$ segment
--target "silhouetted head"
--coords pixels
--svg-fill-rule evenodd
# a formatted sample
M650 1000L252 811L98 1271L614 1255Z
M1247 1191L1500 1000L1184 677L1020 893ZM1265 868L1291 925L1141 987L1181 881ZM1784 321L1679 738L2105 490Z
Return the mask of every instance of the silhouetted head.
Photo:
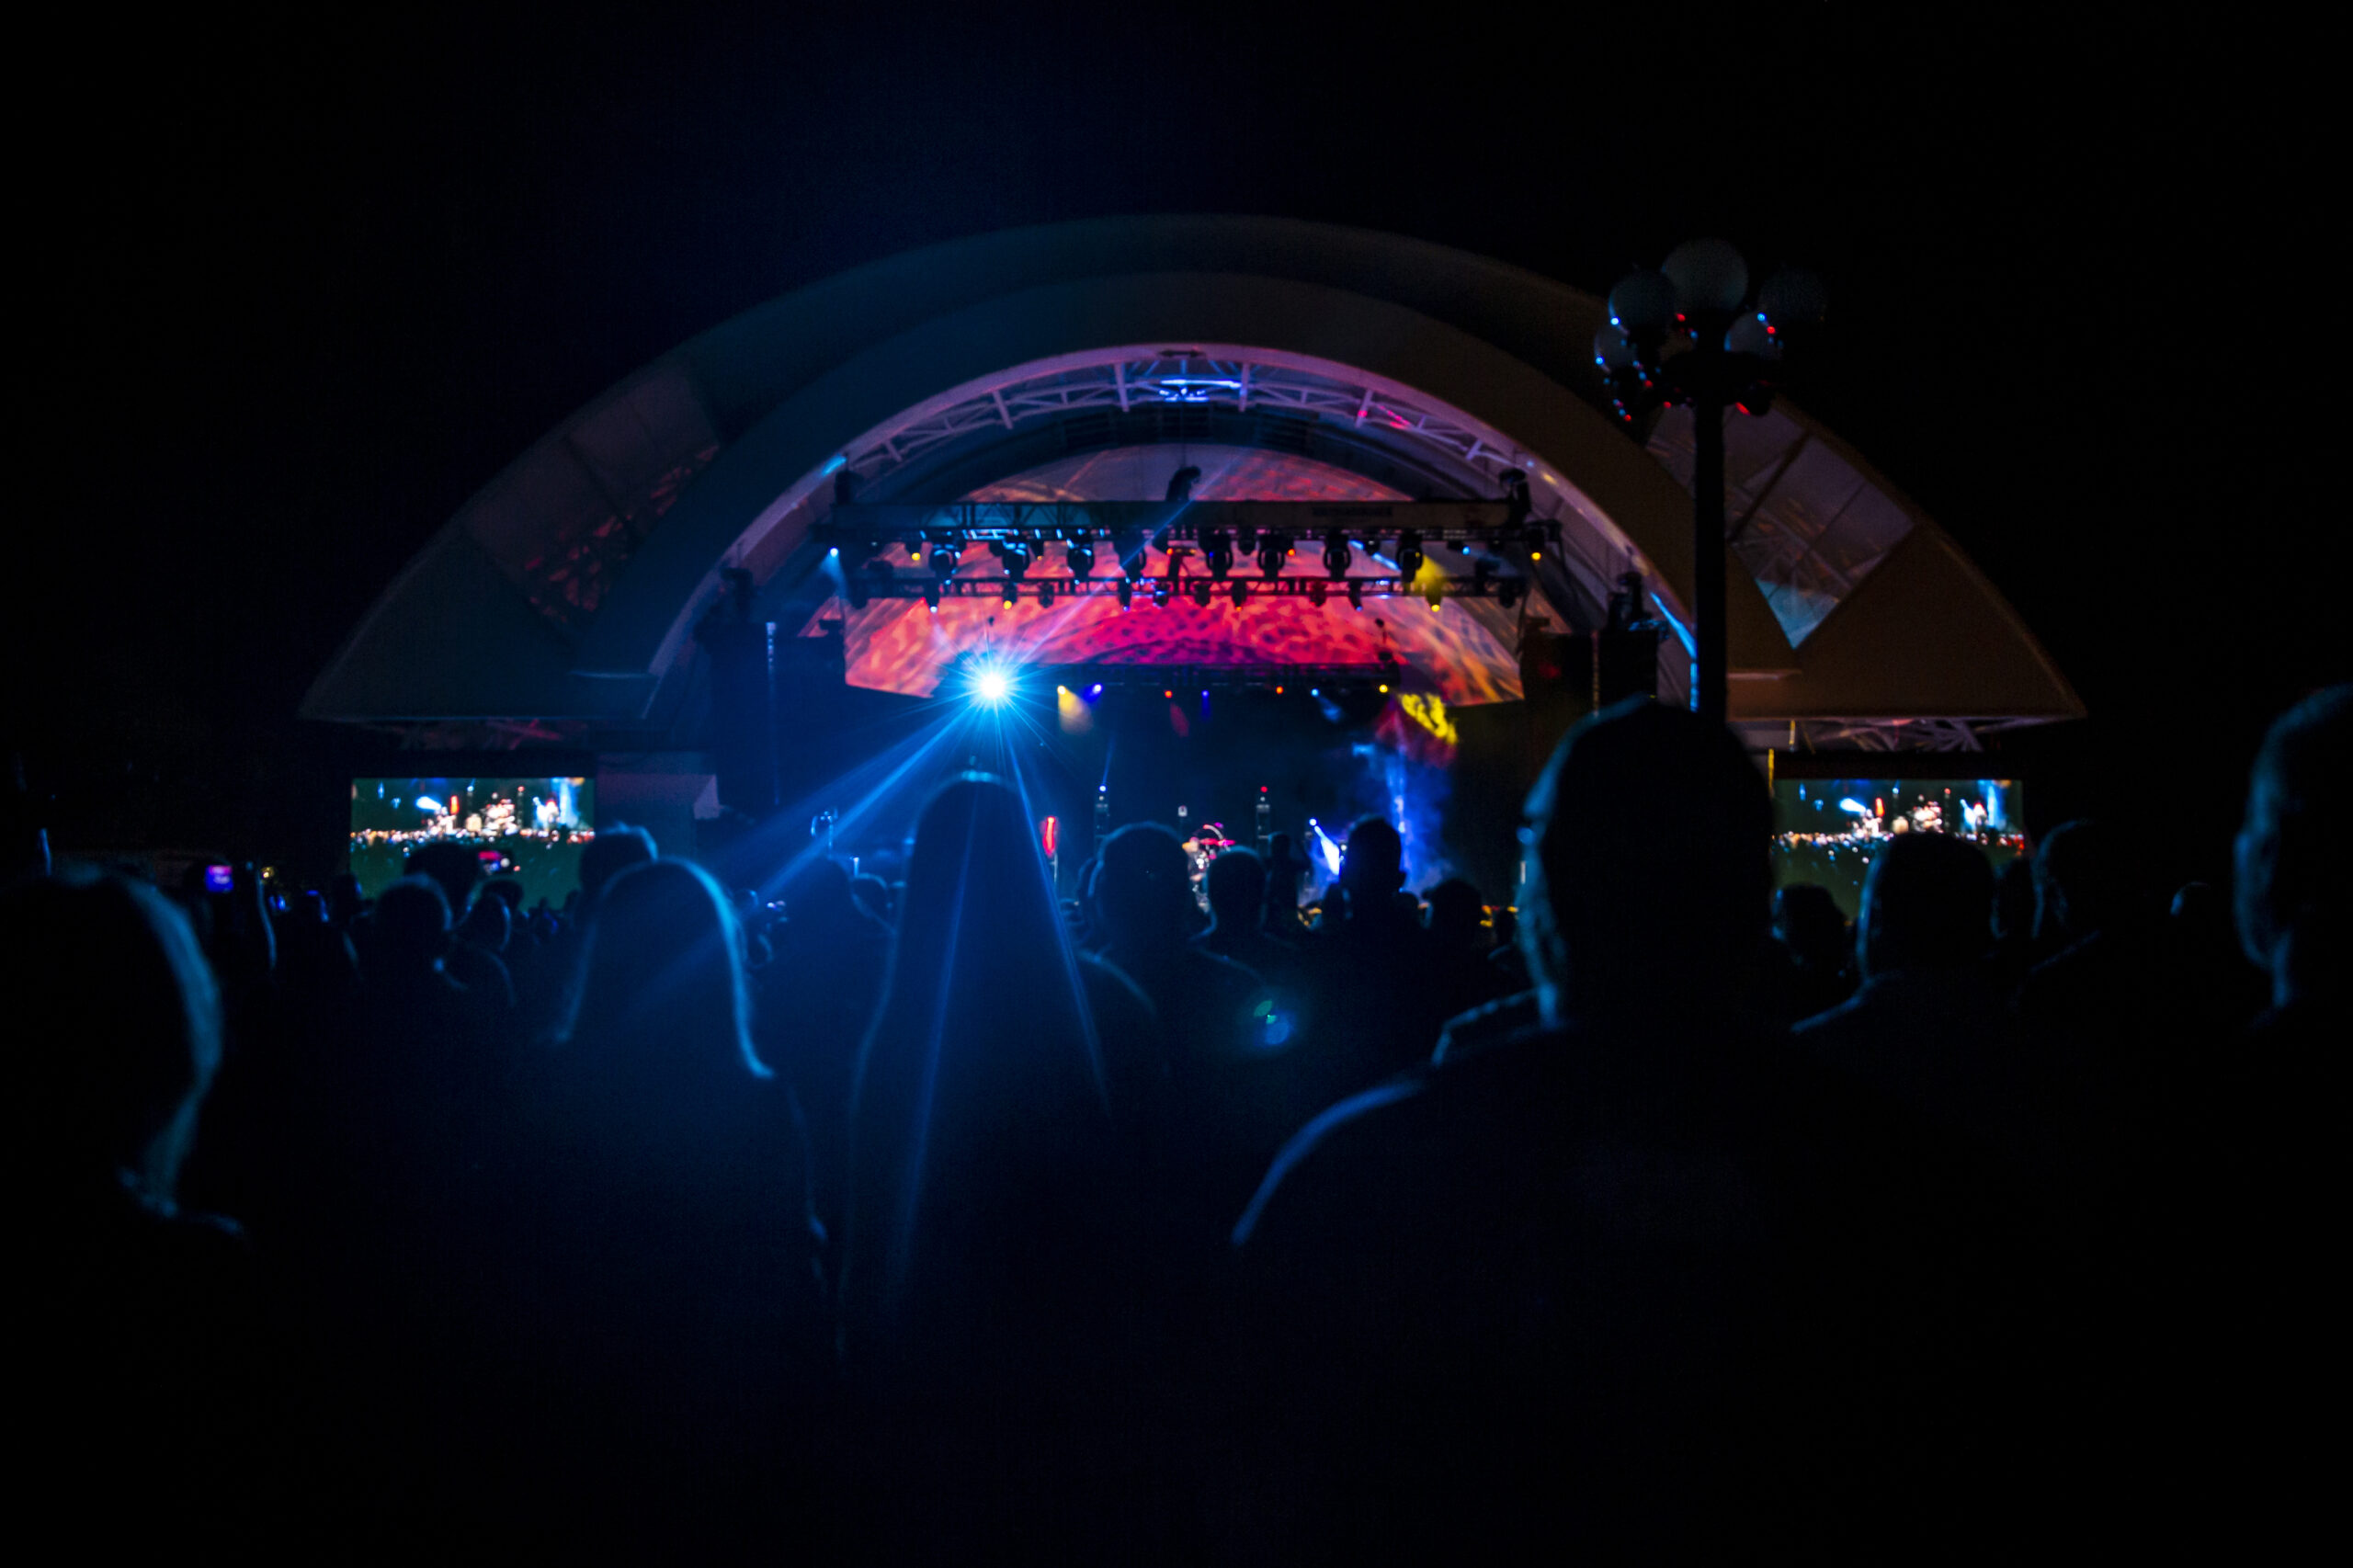
M1766 936L1769 904L1770 801L1759 774L1729 730L1681 710L1635 699L1605 710L1574 726L1548 764L1527 805L1535 851L1522 908L1521 941L1552 1017L1636 1017L1648 1013L1721 1007Z
M2240 949L2229 895L2219 886L2201 881L2191 881L2177 890L2169 904L2168 919L2182 950L2193 956L2193 961L2211 962L2237 956Z
M943 788L921 813L900 900L900 922L886 1010L920 996L926 1008L944 994L946 1010L958 1023L995 1027L1000 1019L1015 1033L1026 1010L1069 993L1073 983L1066 937L1029 817L1015 790L990 775L964 774Z
M1131 947L1184 941L1196 908L1190 884L1191 862L1176 834L1160 824L1139 823L1120 828L1103 841L1094 894L1112 942Z
M1267 866L1253 850L1232 849L1217 858L1210 867L1206 878L1208 900L1217 926L1222 930L1248 930L1256 928L1264 907L1268 881Z
M599 829L581 852L579 859L580 903L583 910L592 908L601 889L624 869L658 859L655 842L646 830L618 824L608 829Z
M1439 881L1423 895L1428 908L1427 926L1452 947L1483 947L1486 940L1484 898L1475 886L1463 879L1454 878Z
M828 858L818 858L787 880L783 893L788 919L834 925L854 916L857 911L848 868Z
M720 887L706 872L688 861L656 859L624 869L603 887L584 943L576 1000L563 1036L569 1048L586 1056L603 1052L620 1075L642 1079L669 1076L694 1081L768 1074L750 1046L740 926Z
M512 876L498 876L491 879L483 886L482 896L485 899L495 899L506 905L510 914L518 917L524 914L525 890L520 881Z
M2228 908L2221 891L2211 883L2201 881L2190 881L2177 890L2169 904L2169 918L2186 928L2203 930L2211 928Z
M1857 949L1865 978L1912 969L1962 968L1983 958L1989 941L1994 878L1989 860L1974 844L1940 833L1915 833L1898 836L1881 849L1868 872L1858 926Z
M1269 837L1266 868L1270 883L1280 885L1286 878L1294 883L1313 869L1305 855L1299 850L1295 838L1289 832L1277 832Z
M2007 944L2028 941L2033 935L2036 903L2033 862L2026 858L2014 858L2004 862L1997 870L1990 920L1991 933L1997 941Z
M366 907L367 902L360 880L353 873L344 872L333 879L328 888L328 904L330 919L338 926L347 928Z
M877 920L889 923L892 916L893 902L891 885L881 877L870 873L862 873L851 879L852 896L864 912Z
M2034 934L2039 941L2057 945L2075 942L2128 918L2134 913L2136 871L2127 846L2116 830L2102 823L2086 819L2068 823L2053 830L2040 844L2033 860L2037 901Z
M429 966L440 959L450 946L451 923L449 904L439 883L425 876L409 876L392 883L377 900L369 928L369 957L380 963L388 961L401 968Z
M2234 910L2242 945L2249 959L2273 977L2275 998L2282 1004L2341 992L2353 938L2353 822L2347 818L2347 801L2353 789L2353 685L2339 685L2307 699L2274 722L2255 763L2244 823L2234 845Z
M15 1030L17 1069L31 1081L16 1085L24 1143L51 1153L40 1177L61 1190L119 1178L154 1203L169 1206L195 1129L197 1110L221 1058L221 1019L216 985L187 917L152 888L117 876L71 875L20 883L0 894L0 963Z
M1396 827L1379 816L1367 816L1354 824L1347 833L1339 880L1353 903L1360 900L1364 908L1382 909L1404 884L1403 843Z
M1790 953L1805 963L1839 969L1853 953L1853 941L1846 919L1828 889L1816 884L1800 883L1775 890L1772 902L1772 934Z
M483 879L483 868L476 850L460 842L437 841L419 846L408 852L404 874L429 878L441 887L453 918L461 917L469 907L475 888Z
M486 894L477 899L459 926L457 933L472 945L494 954L505 951L512 937L513 918L509 905L501 898Z

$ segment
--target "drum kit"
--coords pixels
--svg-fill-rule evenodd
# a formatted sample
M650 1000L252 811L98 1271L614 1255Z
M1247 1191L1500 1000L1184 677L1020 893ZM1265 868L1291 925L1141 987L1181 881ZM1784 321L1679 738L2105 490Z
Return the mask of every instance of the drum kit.
M1236 841L1225 836L1222 823L1204 823L1189 836L1183 840L1183 846L1190 864L1190 880L1194 894L1203 910L1209 908L1206 881L1209 868L1217 858L1235 846Z

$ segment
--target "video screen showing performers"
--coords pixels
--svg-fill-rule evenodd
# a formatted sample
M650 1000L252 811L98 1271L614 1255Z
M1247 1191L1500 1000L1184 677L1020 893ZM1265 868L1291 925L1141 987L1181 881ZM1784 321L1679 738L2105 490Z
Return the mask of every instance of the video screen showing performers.
M360 778L353 780L348 866L370 899L401 876L407 854L417 846L440 840L473 846L488 876L512 876L523 883L527 911L544 900L559 909L577 886L580 850L594 837L593 780L582 778Z
M1782 779L1775 781L1776 827L1773 856L1775 886L1813 883L1826 887L1850 921L1858 914L1865 875L1879 851L1897 835L1913 832L1945 832L1980 844L1996 867L2024 852L2024 806L2021 784L2008 779Z

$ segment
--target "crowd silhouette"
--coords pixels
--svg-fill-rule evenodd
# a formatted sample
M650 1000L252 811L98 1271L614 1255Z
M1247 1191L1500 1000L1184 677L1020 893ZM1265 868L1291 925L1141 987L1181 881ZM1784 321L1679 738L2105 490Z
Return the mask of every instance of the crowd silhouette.
M1176 837L1148 824L1110 834L1061 908L1017 790L981 773L952 778L922 812L899 886L820 862L763 907L634 830L600 833L563 911L436 846L371 902L349 881L273 903L252 876L167 894L124 874L54 869L32 835L0 901L32 1218L37 1484L101 1494L85 1539L335 1551L498 1550L731 1559L1274 1562L1505 1558L1533 1549L1608 1561L1961 1559L2037 1540L2071 1550L2290 1540L2327 1494L2312 1422L2334 1412L2334 1311L2319 1242L2353 912L2353 687L2332 687L2280 717L2254 767L2231 889L2150 887L2140 847L2099 821L2060 826L2001 875L1968 840L1912 833L1876 856L1852 931L1821 888L1771 888L1769 796L1729 732L1651 702L1606 710L1567 734L1527 805L1525 891L1508 913L1461 881L1406 894L1397 831L1368 818L1312 920L1290 842L1213 863L1203 919Z

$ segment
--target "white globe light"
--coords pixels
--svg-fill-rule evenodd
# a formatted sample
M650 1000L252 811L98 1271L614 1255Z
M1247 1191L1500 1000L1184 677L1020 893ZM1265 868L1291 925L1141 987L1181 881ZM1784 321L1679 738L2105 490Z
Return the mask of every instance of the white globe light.
M1781 346L1777 335L1759 312L1746 312L1738 317L1726 334L1723 346L1727 353L1750 355L1777 363L1781 356Z
M1687 314L1704 312L1722 314L1736 311L1748 292L1748 274L1745 261L1733 245L1717 238L1688 241L1670 252L1661 269L1673 285L1677 307Z
M1646 270L1631 273L1613 289L1608 300L1609 322L1630 336L1664 332L1672 321L1674 311L1674 290L1667 278L1659 273Z

